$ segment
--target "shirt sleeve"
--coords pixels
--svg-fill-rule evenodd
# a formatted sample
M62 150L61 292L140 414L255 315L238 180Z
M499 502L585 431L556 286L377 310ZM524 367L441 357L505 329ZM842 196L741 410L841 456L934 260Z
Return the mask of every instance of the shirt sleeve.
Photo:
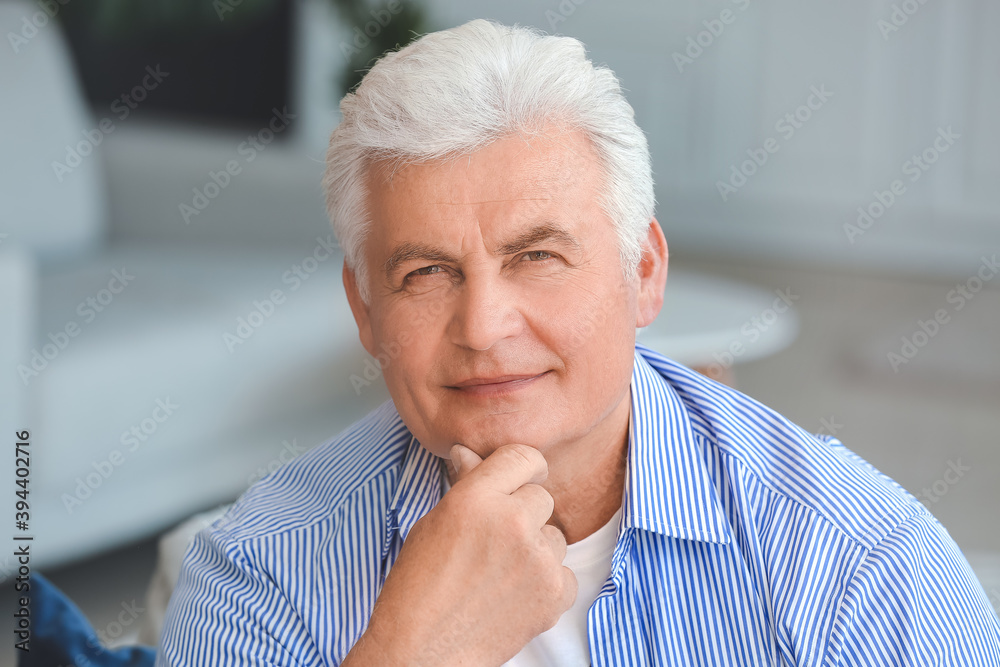
M298 667L311 667L323 663L302 619L272 578L255 566L245 552L245 543L230 541L222 531L214 531L211 526L198 533L185 555L176 587L170 598L156 659L156 667L181 667L239 665Z
M1000 624L984 591L958 547L942 525L930 513L922 512L902 522L871 550L856 572L842 600L822 665L830 667L922 666L947 667L1000 666Z

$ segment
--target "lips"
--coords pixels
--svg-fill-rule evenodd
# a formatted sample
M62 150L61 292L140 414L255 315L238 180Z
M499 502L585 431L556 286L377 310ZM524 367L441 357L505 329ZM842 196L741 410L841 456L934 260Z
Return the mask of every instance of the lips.
M457 387L466 387L497 384L514 381L530 379L542 374L540 373L529 373L527 374L514 374L502 375L491 377L477 377L464 380L456 383L450 386Z

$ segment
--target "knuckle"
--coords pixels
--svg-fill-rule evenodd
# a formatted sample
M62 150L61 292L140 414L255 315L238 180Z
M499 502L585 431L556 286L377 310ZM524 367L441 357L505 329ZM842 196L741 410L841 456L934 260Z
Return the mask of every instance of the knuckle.
M578 594L579 584L575 576L572 572L568 572L565 578L563 606L567 608L571 607L575 601Z
M542 528L543 533L552 541L558 544L562 543L564 546L566 542L565 536L561 530L554 526L547 524L545 524Z
M525 444L512 443L514 444L503 445L500 449L504 450L504 455L512 461L526 469L533 469L539 465L539 458L543 464L544 459L538 450Z
M539 484L532 483L527 486L533 487L531 491L539 502L545 504L554 504L554 499L550 492L546 488Z
M515 512L510 516L507 524L512 536L523 541L526 536L530 534L531 527L529 518L522 512Z
M564 602L567 596L567 585L561 573L555 573L542 579L542 583L539 589L544 601L544 606L550 613L553 618L553 625L564 610L565 605Z
M540 579L543 583L543 589L549 600L559 600L562 596L565 584L561 565L555 564L548 560L545 576Z

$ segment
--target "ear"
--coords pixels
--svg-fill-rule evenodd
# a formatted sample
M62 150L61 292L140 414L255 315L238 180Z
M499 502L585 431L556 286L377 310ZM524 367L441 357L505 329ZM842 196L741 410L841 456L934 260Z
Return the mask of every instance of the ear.
M638 276L640 283L638 297L638 311L636 327L645 327L652 323L662 308L664 291L666 282L668 266L668 248L662 229L654 216L650 222L646 240L643 245L643 254L638 269Z
M374 338L372 333L369 306L362 301L358 288L354 271L350 269L345 260L342 274L346 295L359 331L359 337L363 346L372 356L376 356Z

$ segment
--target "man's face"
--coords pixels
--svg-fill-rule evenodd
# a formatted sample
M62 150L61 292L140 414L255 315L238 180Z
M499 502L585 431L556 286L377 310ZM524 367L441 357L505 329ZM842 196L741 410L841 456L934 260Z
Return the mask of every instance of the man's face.
M445 459L453 443L463 443L484 457L505 443L525 443L545 453L576 441L594 429L627 398L632 371L636 326L646 326L660 308L663 283L643 291L644 279L624 282L615 230L597 201L604 185L602 171L583 134L551 127L542 137L501 139L471 156L401 168L388 181L379 167L369 171L371 230L365 247L370 279L370 302L366 307L358 296L352 273L345 268L345 283L365 349L382 360L386 384L402 420L426 448ZM646 292L654 293L651 309Z

